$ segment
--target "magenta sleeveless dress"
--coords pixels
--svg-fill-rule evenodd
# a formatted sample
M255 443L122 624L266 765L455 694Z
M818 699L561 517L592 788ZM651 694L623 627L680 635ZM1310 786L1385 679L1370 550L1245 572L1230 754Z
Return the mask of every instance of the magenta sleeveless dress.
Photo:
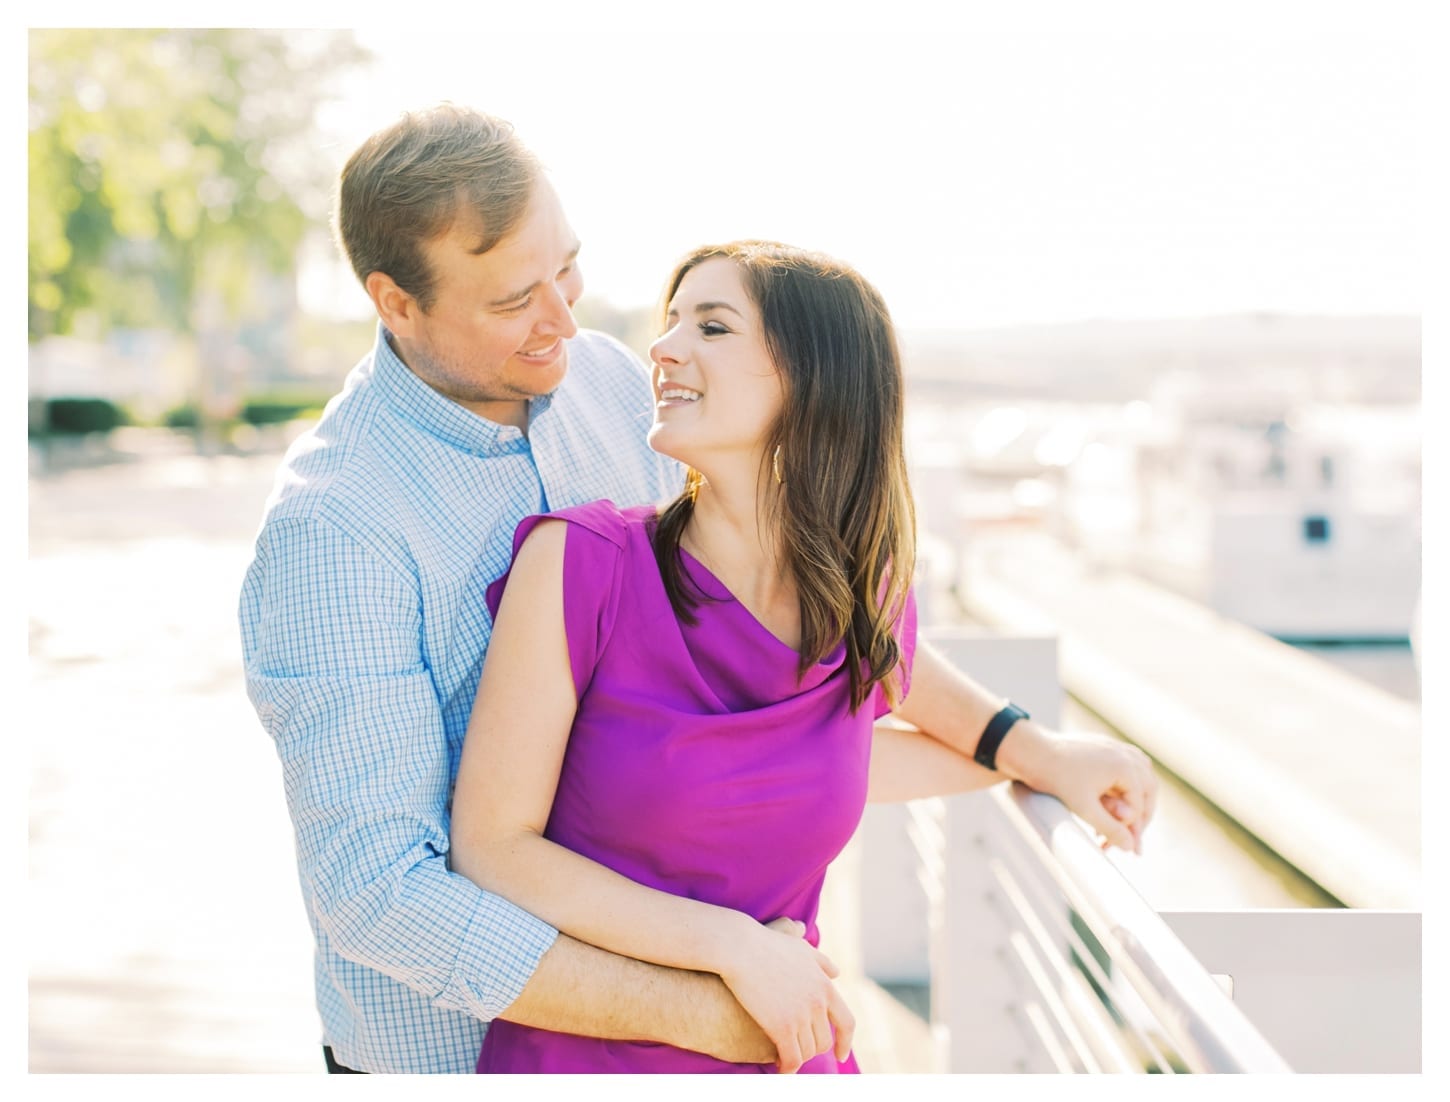
M644 885L746 912L763 923L784 915L805 923L809 942L818 945L817 908L827 867L850 839L864 810L873 719L889 710L883 692L851 715L844 645L797 681L798 653L774 637L697 561L681 551L687 577L704 593L693 628L678 621L663 587L650 540L653 505L621 510L607 501L551 513L567 522L563 586L565 628L578 706L545 836ZM734 1064L658 1043L608 1041L493 1021L477 1062L480 1073L770 1073L774 1065ZM908 678L916 640L916 607L910 599L902 618L903 671ZM805 1064L802 1073L857 1073L854 1055L840 1064L827 1052ZM490 613L497 613L507 574L487 590ZM515 534L514 553L541 518L524 519Z

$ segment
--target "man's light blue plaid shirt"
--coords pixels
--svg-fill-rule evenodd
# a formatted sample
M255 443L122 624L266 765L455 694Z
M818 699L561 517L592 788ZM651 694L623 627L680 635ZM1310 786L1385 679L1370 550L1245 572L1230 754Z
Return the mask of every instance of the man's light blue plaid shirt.
M527 515L607 497L620 505L661 500L679 491L680 472L645 446L652 404L646 370L625 347L604 334L583 332L570 341L567 379L554 394L531 403L529 434L482 419L424 385L394 354L380 325L375 349L355 368L316 426L290 447L271 495L241 595L240 616L248 692L277 749L296 835L301 886L316 942L316 987L324 1038L342 1064L365 1071L471 1072L488 1021L516 999L556 936L554 929L447 869L449 798L492 624L484 602L485 587L508 567L514 526Z

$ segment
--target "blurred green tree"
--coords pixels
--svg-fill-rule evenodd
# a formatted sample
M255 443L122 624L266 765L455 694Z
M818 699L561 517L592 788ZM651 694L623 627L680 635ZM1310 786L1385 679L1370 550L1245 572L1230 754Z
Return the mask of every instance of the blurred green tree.
M318 149L313 120L333 78L369 57L346 31L197 28L167 29L32 29L29 38L29 339L72 332L80 316L92 315L100 328L158 326L193 333L201 291L234 313L242 307L256 271L290 272L299 240L325 216L331 170Z

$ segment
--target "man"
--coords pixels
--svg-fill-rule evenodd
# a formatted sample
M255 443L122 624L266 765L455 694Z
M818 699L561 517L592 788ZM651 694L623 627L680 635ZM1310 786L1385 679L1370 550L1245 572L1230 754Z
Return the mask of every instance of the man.
M733 1061L770 1063L776 1053L717 977L656 967L575 941L447 869L449 803L463 738L491 631L483 590L508 567L514 526L527 515L604 497L624 505L668 498L679 488L679 474L644 445L653 399L643 365L612 337L577 330L570 310L581 291L577 239L538 164L505 123L469 110L442 107L406 117L364 142L342 171L336 218L341 243L379 314L378 338L316 425L290 448L271 496L240 600L248 692L279 753L297 840L300 880L316 944L316 989L330 1071L467 1072L473 1069L486 1022L497 1016L546 1029L671 1043ZM1152 813L1152 778L1144 759L1114 745L1069 740L1006 716L996 724L1003 771L1056 794L1120 845L1133 846ZM957 752L971 756L998 703L931 653L917 659L913 701L936 716ZM963 759L955 787L979 787L1001 776Z

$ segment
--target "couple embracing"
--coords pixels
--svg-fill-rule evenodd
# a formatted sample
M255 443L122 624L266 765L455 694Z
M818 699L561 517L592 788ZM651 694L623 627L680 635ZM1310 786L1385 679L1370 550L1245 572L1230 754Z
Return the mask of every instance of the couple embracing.
M249 694L279 753L315 950L316 990L327 1069L360 1072L855 1072L852 1017L818 944L817 909L825 871L856 829L865 803L971 791L1010 777L1057 796L1114 844L1134 850L1152 815L1157 783L1144 755L1115 741L1050 732L952 667L917 635L912 584L915 526L902 446L903 382L895 333L882 297L851 267L817 253L761 240L700 247L667 278L648 369L613 338L576 328L580 245L543 170L503 121L445 105L405 117L367 140L344 167L338 191L337 234L379 317L376 343L282 464L242 589L241 624ZM915 730L875 728L888 711Z

